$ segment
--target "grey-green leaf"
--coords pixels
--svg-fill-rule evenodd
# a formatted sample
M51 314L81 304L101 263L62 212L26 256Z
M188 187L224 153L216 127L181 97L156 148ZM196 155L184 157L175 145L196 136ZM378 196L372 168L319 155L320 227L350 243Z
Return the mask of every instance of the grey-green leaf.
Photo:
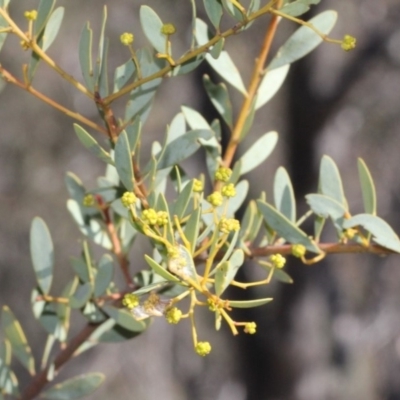
M69 303L71 308L77 309L83 307L89 300L91 296L93 291L93 287L91 282L86 282L88 283L79 284L76 289L75 293L70 297L70 299Z
M228 91L225 84L222 83L218 84L214 84L210 79L209 75L204 75L203 79L203 83L210 99L214 106L222 117L228 126L231 128L233 123L232 105L230 100Z
M357 226L361 226L373 235L373 240L377 243L383 247L391 250L395 252L400 253L400 241L398 236L393 230L385 221L378 217L374 215L364 214L358 214L349 219L344 222L343 226L345 229L352 228Z
M264 298L262 299L251 300L241 301L235 301L229 300L229 306L235 308L251 308L261 306L266 304L272 301L274 299L272 298Z
M319 179L319 188L321 193L335 200L342 205L347 211L348 207L347 202L345 198L344 193L343 187L339 171L334 161L330 157L325 155L322 158L320 166Z
M136 69L134 62L130 58L129 60L120 66L116 68L114 75L114 84L113 93L114 93L120 90L129 80L132 76Z
M53 277L54 259L54 248L50 233L46 224L41 218L35 217L31 224L30 237L30 249L33 266L38 284L44 294L48 294L49 293Z
M179 279L164 268L150 257L147 255L145 255L145 259L148 264L154 272L160 276L168 281L176 282L180 282L180 280Z
M128 310L124 309L120 309L110 306L104 306L103 309L108 315L116 321L117 325L134 332L139 332L143 331L143 324L141 321L137 321L134 317Z
M282 214L270 205L262 200L258 200L257 203L260 211L264 218L264 220L268 226L272 228L279 236L283 238L287 241L294 244L301 244L305 246L309 251L316 253L320 253L318 246L301 230Z
M89 22L87 22L81 34L79 45L79 58L82 74L86 85L90 92L94 92L94 81L92 59L92 31L90 27Z
M265 75L261 82L261 83L257 92L257 96L255 106L255 110L257 110L267 103L267 102L273 98L284 82L290 68L290 64L287 64L272 70L267 70Z
M163 25L162 21L154 10L147 5L143 5L140 9L140 21L142 29L145 35L155 49L160 53L165 53L166 39L165 35L161 34L161 29Z
M221 4L220 0L203 0L204 6L205 9L208 17L216 29L218 29L223 13L223 8Z
M31 375L35 375L35 365L34 360L31 349L28 343L25 335L19 322L14 315L8 306L3 306L1 316L1 323L2 329L5 335L9 341L11 345L12 351L16 357L28 371Z
M278 138L278 133L273 131L265 134L258 139L246 152L241 158L241 173L242 175L250 171L255 168L267 159L272 152L276 145Z
M56 2L56 0L41 0L38 7L37 12L37 17L35 21L34 20L33 30L33 34L36 38L40 35L46 24L48 20Z
M81 375L67 380L61 383L55 385L41 394L41 398L52 400L72 400L79 399L90 394L100 387L105 379L105 375L101 373L89 373L87 374Z
M322 42L322 38L312 30L306 26L302 26L296 30L296 31L277 52L277 54L268 67L268 70L275 69L298 60L306 55L317 47ZM309 21L312 24L324 34L328 34L333 28L337 19L337 12L330 10L320 13Z
M362 192L364 207L365 212L369 214L376 215L377 202L376 195L375 185L374 184L373 179L367 166L363 160L360 157L358 160L358 168L359 176Z
M275 175L274 182L274 200L276 208L292 222L296 222L296 206L293 188L290 178L285 168L279 167Z
M83 145L87 149L96 156L103 161L114 166L114 162L109 153L101 147L97 141L83 128L77 124L73 124L76 135L77 134L78 138Z
M115 165L119 176L121 181L129 192L134 190L134 175L132 161L132 156L130 147L128 137L125 131L122 131L119 136L115 148Z
M53 43L59 32L64 15L64 7L57 7L51 15L46 25L43 38L43 46L42 48L45 52L51 45Z
M98 297L104 294L111 282L114 274L114 269L112 257L108 254L103 255L98 264L97 273L95 277L94 290L94 297Z
M234 279L239 269L242 265L244 261L244 252L240 249L236 249L232 254L229 260L224 262L217 270L215 276L215 289L217 296L221 295L231 283Z

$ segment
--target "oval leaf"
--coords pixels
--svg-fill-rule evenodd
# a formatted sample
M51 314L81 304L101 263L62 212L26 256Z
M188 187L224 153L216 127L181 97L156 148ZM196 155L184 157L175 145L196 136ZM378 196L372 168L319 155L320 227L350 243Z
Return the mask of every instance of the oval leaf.
M257 92L257 96L255 106L255 110L259 109L269 101L275 95L282 85L288 73L291 64L287 64L272 70L271 71L267 70L265 75L261 83Z
M105 378L105 375L101 373L89 373L87 374L78 376L67 380L61 383L55 385L41 394L41 398L52 400L74 400L88 395L96 390L103 382Z
M322 42L322 38L312 30L306 26L302 26L294 33L278 51L277 54L268 67L268 70L272 70L293 62L303 57L313 50ZM321 13L308 22L312 24L324 34L327 34L331 31L335 24L337 19L337 12L330 10Z
M166 37L161 33L161 29L163 25L162 21L154 10L148 6L144 5L140 9L140 21L142 29L145 35L155 49L160 53L165 53L166 49Z
M64 7L58 7L51 15L47 24L46 25L43 38L43 46L42 48L44 52L49 48L57 36L64 16Z
M33 266L38 284L44 294L48 294L50 289L53 277L54 259L54 249L51 236L46 224L41 218L35 217L32 223L30 233L30 249Z
M296 221L296 206L293 188L290 178L287 172L284 167L279 167L275 175L274 184L274 200L276 208L291 221L294 222Z
M235 301L229 300L229 306L235 308L251 308L261 306L270 302L274 299L272 298L262 298L264 299L260 299L245 301Z
M122 327L131 331L137 332L141 332L144 328L144 324L141 322L136 320L132 314L128 310L124 309L120 309L110 306L105 306L101 308L112 318L112 319L116 321L116 324Z
M265 220L266 224L272 228L279 236L283 238L287 241L294 244L301 244L305 246L309 251L316 253L320 253L320 250L316 244L301 230L283 215L278 211L270 205L261 200L257 200L258 207Z
M125 131L122 131L119 136L115 148L115 165L119 176L121 181L128 191L134 191L134 175L132 161L132 157L128 137Z
M356 226L361 226L373 235L373 240L377 243L383 247L391 250L395 252L400 253L400 242L399 238L393 230L385 221L378 217L373 215L365 214L359 214L349 219L344 222L343 226L345 229L352 228Z
M365 213L376 215L376 211L377 203L375 186L372 177L368 168L364 161L360 157L358 160L358 169L361 186Z
M8 306L3 306L2 310L1 319L1 323L2 329L5 335L11 344L12 352L16 357L28 371L31 375L35 375L35 365L34 360L31 349L28 343L25 335L19 322L14 315Z
M98 264L97 273L95 277L94 292L95 297L98 297L104 294L106 290L109 286L112 280L114 272L113 260L111 256L107 254L103 255Z
M265 134L258 139L246 152L241 158L241 174L245 174L255 168L268 158L268 157L274 149L278 139L278 133L273 131Z

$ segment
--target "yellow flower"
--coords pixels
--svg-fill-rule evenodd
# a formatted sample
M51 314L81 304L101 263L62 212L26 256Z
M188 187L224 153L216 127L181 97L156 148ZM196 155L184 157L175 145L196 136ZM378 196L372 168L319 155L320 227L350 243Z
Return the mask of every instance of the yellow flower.
M182 311L175 307L169 309L166 314L166 318L169 324L177 324L180 320L182 316Z
M159 226L163 226L167 224L168 224L168 212L164 211L158 211L157 214L157 223Z
M222 218L219 223L219 227L220 231L224 233L228 233L234 231L238 231L240 228L240 222L236 219L231 218L227 219L228 218Z
M244 332L250 334L255 334L257 326L255 322L248 322L250 323L246 323L244 328Z
M129 294L125 294L124 299L123 297L122 303L125 307L131 310L137 306L139 305L139 300L138 296L131 293Z
M232 174L232 170L229 168L223 167L219 167L217 171L215 173L215 179L219 181L226 182L229 180Z
M37 12L36 10L33 10L29 11L25 11L24 13L24 17L27 19L31 21L36 20L37 16Z
M94 205L95 201L95 199L93 195L91 194L86 194L83 200L83 205L86 207L92 207Z
M161 33L167 36L172 35L176 32L176 30L175 26L171 23L166 23L168 24L164 24L161 29Z
M280 254L275 254L270 256L270 261L273 265L275 268L279 268L279 269L283 268L286 262L286 259Z
M158 214L154 209L150 208L151 209L147 209L142 212L142 217L145 223L149 224L150 225L156 225L158 221Z
M221 191L223 196L228 197L233 197L236 195L236 191L235 187L233 183L229 183L229 184L223 186Z
M353 50L356 46L356 38L355 38L350 35L345 35L342 41L341 46L343 50L348 51Z
M304 245L298 244L294 244L293 246L292 244L291 252L294 257L300 258L304 256L306 252L306 249Z
M193 190L195 192L202 192L204 188L204 185L202 181L198 179L194 179Z
M198 342L195 348L196 353L201 356L205 356L209 354L210 353L212 349L210 343L208 342Z
M132 33L126 32L122 34L121 33L120 39L121 43L126 46L128 46L133 43L134 39L134 35Z
M212 205L216 207L220 206L223 202L223 198L221 194L222 193L215 191L217 192L214 192L210 195L207 197L207 201L212 204Z
M125 192L122 197L121 200L121 201L124 206L125 207L129 208L130 206L136 202L136 195L132 192Z

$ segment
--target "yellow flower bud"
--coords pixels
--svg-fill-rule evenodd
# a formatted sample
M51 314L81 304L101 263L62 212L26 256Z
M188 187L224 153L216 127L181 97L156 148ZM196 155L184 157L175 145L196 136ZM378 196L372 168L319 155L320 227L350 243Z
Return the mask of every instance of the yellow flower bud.
M279 269L283 268L286 262L286 259L280 254L275 254L270 256L270 261L273 265L275 268L279 268Z
M176 30L175 26L171 23L166 23L168 24L164 24L161 29L161 33L167 36L172 35L176 32Z
M214 207L218 207L219 206L223 203L223 198L221 194L222 193L215 191L217 192L214 192L210 195L207 197L207 201L213 205Z
M257 326L255 322L248 322L250 323L246 323L244 328L244 332L250 334L255 334Z
M83 205L86 207L92 207L95 203L95 199L93 195L91 194L86 194L83 200Z
M306 249L304 245L300 244L294 244L293 246L292 244L291 252L294 257L300 258L304 256L306 252Z
M31 21L36 20L37 16L37 12L36 10L33 10L29 11L25 11L24 13L24 17L27 19Z
M125 192L122 197L121 200L121 201L124 206L125 207L129 208L131 206L129 205L135 204L136 200L136 195L132 192Z
M195 350L197 354L204 357L210 353L212 349L210 343L208 342L198 342L196 346L195 345Z
M345 35L342 41L341 46L343 50L348 51L353 50L356 46L356 38L355 38L350 35Z
M121 33L120 39L121 43L126 46L128 46L133 43L134 39L134 35L132 33L126 32L122 34Z
M204 188L204 185L202 181L198 179L194 179L193 190L195 192L202 192Z
M169 324L177 324L180 320L182 316L182 311L175 307L170 309L169 309L166 314L166 318Z
M236 191L235 187L233 183L226 184L228 185L223 186L221 191L223 196L228 197L233 197L236 195Z
M229 180L232 174L232 170L229 168L223 167L219 167L217 171L215 173L215 179L219 181L226 182Z
M129 294L125 294L124 299L123 297L122 303L124 306L130 310L131 310L137 306L139 305L139 299L137 295L131 293Z

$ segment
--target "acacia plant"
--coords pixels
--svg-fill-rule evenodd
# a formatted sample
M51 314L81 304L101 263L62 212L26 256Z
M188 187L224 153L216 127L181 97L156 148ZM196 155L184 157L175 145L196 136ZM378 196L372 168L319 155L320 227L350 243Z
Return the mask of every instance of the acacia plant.
M17 26L8 0L0 0L0 49L8 35L16 35L28 58L21 71L10 71L0 65L0 75L7 84L15 85L75 120L74 131L90 157L99 157L105 163L105 174L97 179L97 187L87 189L76 174L68 172L65 180L70 198L67 206L83 237L81 256L70 261L75 275L60 294L51 291L54 251L50 233L43 219L36 217L32 222L30 236L31 257L36 279L32 293L33 313L48 335L40 364L34 359L25 334L10 308L4 305L1 315L0 372L0 398L32 399L39 395L49 399L79 398L96 389L105 378L100 373L88 373L48 388L56 373L73 357L102 342L118 342L134 338L145 331L154 317L160 317L172 324L187 322L195 353L204 357L212 351L212 346L195 322L197 310L202 307L209 309L217 330L226 323L234 335L256 333L256 320L235 321L231 309L258 307L270 302L272 298L257 298L250 301L238 301L225 296L229 285L241 288L268 285L273 279L287 283L293 281L285 271L285 256L297 257L306 265L315 264L330 253L383 253L400 252L400 241L389 225L376 215L376 198L373 180L364 161L357 160L364 205L362 213L353 215L348 207L338 170L332 158L322 157L317 192L305 196L310 210L297 217L295 199L290 178L282 166L276 171L272 194L245 201L250 184L241 177L265 162L278 142L277 132L265 133L234 162L237 149L246 136L254 134L252 126L258 111L268 103L284 82L292 63L309 53L322 42L339 45L346 51L355 48L355 39L345 33L340 40L328 36L337 19L336 11L324 11L307 22L300 17L320 0L253 0L245 5L236 0L192 0L192 36L188 50L179 56L174 50L174 37L180 33L178 28L159 17L155 10L144 4L140 10L141 29L148 40L148 47L135 48L134 32L121 32L120 45L126 52L126 62L110 74L107 68L106 7L104 14L96 59L92 58L92 31L88 23L84 26L78 47L82 78L73 77L46 53L56 39L64 14L63 7L55 8L56 0L41 0L37 10L25 11L25 25ZM141 140L156 92L164 80L194 71L203 62L207 62L224 81L214 82L205 75L202 86L221 117L210 122L195 110L184 106L167 125L167 134L153 143L150 154L142 154ZM91 119L52 100L35 87L35 73L43 62L96 104L102 123ZM223 44L250 28L256 19L265 19L264 38L255 59L250 81L246 86ZM281 17L300 25L275 54L269 52ZM146 237L152 248L150 255L134 247L135 258L143 257L149 267L133 275L128 254L139 236ZM261 281L240 282L234 277L249 257L266 273ZM191 177L180 164L201 148L205 151L203 174ZM71 311L82 313L88 323L76 337L68 336ZM21 390L11 365L13 356L28 370L32 378ZM331 243L320 242L322 230L331 223L337 236ZM114 115L114 102L121 99L126 102L125 115ZM241 104L236 110L231 103L232 90L241 93ZM95 259L90 249L98 245L105 251L101 259ZM221 145L221 123L229 134L225 149ZM302 230L303 223L312 218L314 225L312 232ZM204 6L208 21L197 18L197 9ZM123 274L124 286L118 286L114 281L117 274ZM240 221L234 217L240 206L245 214ZM174 195L166 196L166 186L174 188Z

